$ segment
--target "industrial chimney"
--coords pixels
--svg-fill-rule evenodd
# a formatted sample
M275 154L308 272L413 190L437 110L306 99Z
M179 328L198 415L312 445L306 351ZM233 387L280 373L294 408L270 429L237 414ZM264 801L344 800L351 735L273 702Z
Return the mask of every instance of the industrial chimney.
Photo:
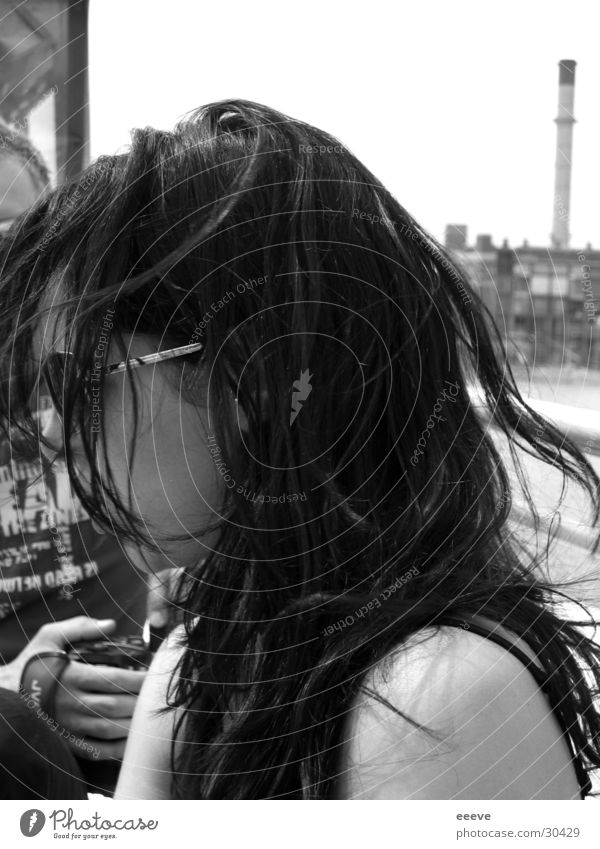
M557 125L557 136L555 174L555 183L553 213L553 227L551 237L552 246L559 248L567 248L569 244L570 188L571 176L573 126L575 121L573 116L574 108L574 90L576 61L572 60L560 60L559 65L559 94L558 115L555 121Z

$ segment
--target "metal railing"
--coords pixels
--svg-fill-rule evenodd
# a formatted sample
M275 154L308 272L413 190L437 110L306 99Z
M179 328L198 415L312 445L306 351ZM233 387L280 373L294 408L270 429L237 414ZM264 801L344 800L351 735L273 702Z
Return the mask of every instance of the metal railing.
M561 433L568 437L589 457L600 457L600 411L527 398L527 404L538 413L555 425ZM600 528L594 528L588 523L578 523L561 516L558 538L565 543L589 550L596 539ZM514 497L511 509L511 520L517 524L532 529L531 511L525 501ZM469 393L479 415L493 428L494 426L493 414L476 388L471 387ZM540 532L548 533L556 515L554 515L546 518L540 517Z
M567 436L575 442L584 453L600 457L600 415L599 411L551 402L535 400L526 401L534 410L550 420Z
M595 456L600 456L600 411L532 399L526 399L528 405L537 412L552 422L564 434L577 444L584 453ZM479 414L493 426L493 413L484 401L476 388L472 387L469 391L473 405L477 408Z

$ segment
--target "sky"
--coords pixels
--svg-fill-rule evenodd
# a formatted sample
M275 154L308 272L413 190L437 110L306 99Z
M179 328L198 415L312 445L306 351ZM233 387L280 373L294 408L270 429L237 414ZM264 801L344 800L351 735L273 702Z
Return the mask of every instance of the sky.
M306 0L297 4L267 0L200 2L196 0L90 0L90 87L92 156L126 150L132 128L150 125L169 130L183 114L202 104L226 98L243 98L261 102L332 133L358 156L425 228L442 240L446 223L467 223L470 243L478 233L490 233L495 242L548 245L552 223L559 60L577 61L570 228L572 246L600 245L600 218L597 213L600 190L600 50L598 46L600 6L589 0L506 0L483 3L472 0L431 0L419 3L402 0Z

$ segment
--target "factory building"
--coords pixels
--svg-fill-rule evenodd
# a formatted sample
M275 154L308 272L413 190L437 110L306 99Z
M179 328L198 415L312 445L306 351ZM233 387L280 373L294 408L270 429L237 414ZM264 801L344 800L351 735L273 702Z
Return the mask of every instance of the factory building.
M575 61L563 59L559 64L559 95L553 212L550 245L541 247L531 246L526 242L516 248L505 242L500 246L494 245L490 235L479 234L474 245L469 245L466 225L447 225L445 244L466 270L492 315L506 343L511 360L517 362L525 360L528 365L550 363L600 369L600 251L588 244L583 248L570 248L569 219L572 151Z

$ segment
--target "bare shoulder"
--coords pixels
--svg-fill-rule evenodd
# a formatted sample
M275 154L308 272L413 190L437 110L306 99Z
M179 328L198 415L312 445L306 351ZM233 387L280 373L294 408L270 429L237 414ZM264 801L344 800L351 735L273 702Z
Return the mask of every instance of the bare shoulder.
M566 742L544 694L529 671L514 656L495 643L461 628L445 627L420 631L370 671L363 683L370 693L360 695L352 706L347 725L338 794L341 798L484 799L578 798L579 790ZM393 709L381 703L377 697L387 700Z

